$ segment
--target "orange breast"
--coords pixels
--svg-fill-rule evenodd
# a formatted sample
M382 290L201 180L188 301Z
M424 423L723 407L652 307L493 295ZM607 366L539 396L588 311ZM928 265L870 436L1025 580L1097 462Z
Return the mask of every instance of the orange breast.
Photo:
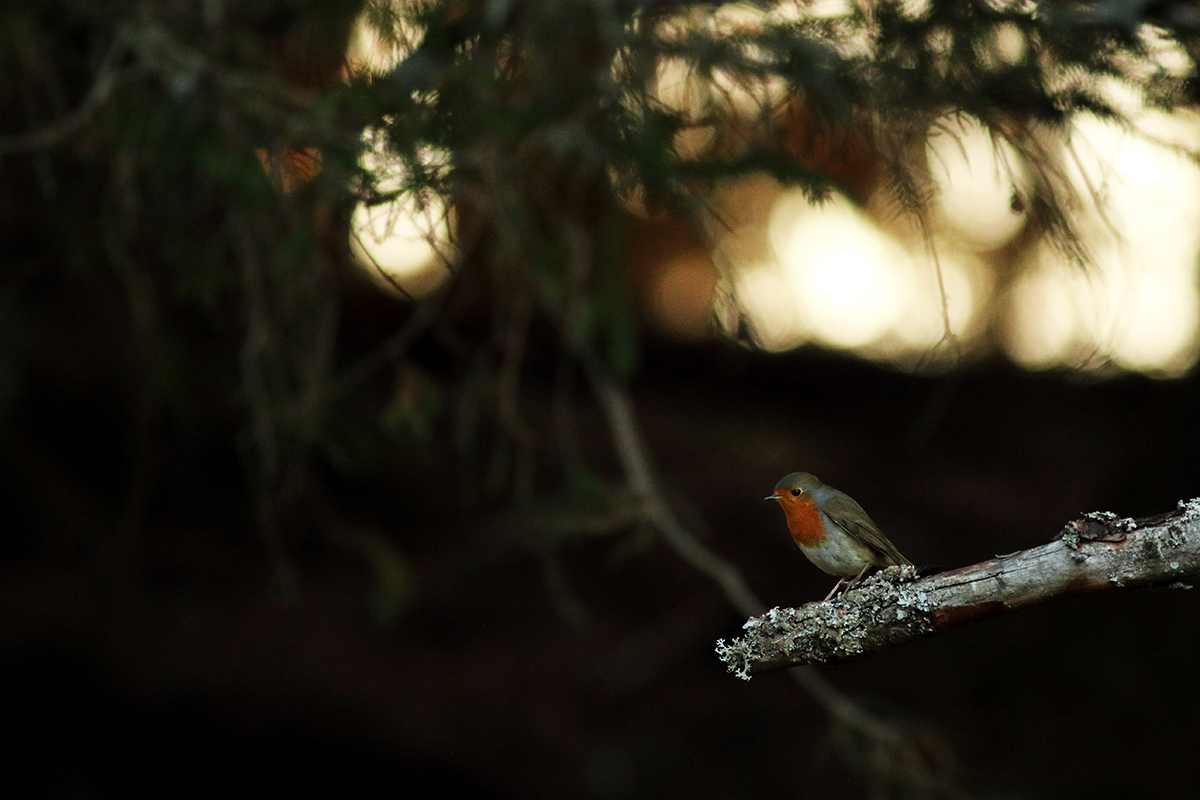
M803 547L814 547L820 545L825 539L824 527L815 504L796 498L785 497L781 502L784 510L788 527L794 542Z

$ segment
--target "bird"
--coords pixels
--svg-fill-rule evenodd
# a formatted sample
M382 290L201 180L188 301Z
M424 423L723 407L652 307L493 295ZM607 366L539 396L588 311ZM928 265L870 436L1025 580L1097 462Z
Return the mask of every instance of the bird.
M804 472L794 472L783 477L765 499L778 502L782 508L793 540L808 559L827 574L838 576L839 580L825 599L829 601L848 580L852 584L861 579L871 567L912 564L884 535L859 504L848 495L823 483L814 475Z

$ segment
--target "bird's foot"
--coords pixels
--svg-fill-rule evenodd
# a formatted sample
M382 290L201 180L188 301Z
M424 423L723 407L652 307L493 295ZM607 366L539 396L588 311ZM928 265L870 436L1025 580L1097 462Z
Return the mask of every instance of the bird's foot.
M871 569L873 565L867 564L857 575L850 577L841 577L830 592L822 602L826 602L842 592L858 584Z
M840 589L847 584L848 579L843 577L835 585L830 592L824 599L822 602L826 602L838 594Z

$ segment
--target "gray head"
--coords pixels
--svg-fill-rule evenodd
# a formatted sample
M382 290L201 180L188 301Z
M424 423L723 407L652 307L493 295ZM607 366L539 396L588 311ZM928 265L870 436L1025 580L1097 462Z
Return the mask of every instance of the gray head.
M782 496L790 494L796 496L803 494L809 494L826 486L815 476L805 472L794 472L785 476L776 484L774 493L765 499L777 499Z
M805 493L825 485L815 475L805 472L794 472L787 475L778 482L775 488L777 492L790 491L788 490L799 489Z

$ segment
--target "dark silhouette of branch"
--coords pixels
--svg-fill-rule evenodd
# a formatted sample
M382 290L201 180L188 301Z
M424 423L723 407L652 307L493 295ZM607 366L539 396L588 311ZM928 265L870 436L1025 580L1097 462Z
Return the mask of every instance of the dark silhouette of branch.
M747 680L750 675L781 668L848 661L925 636L935 635L974 621L1036 605L1052 599L1099 591L1153 587L1192 588L1186 582L1200 577L1200 499L1180 503L1180 510L1148 520L1123 519L1110 512L1094 512L1068 524L1053 542L919 579L913 567L890 567L829 602L810 603L798 609L774 609L746 622L746 635L729 643L718 641L717 651L729 670Z
M108 102L115 91L136 76L136 70L119 70L117 66L129 50L124 36L118 35L101 61L95 78L87 94L76 108L47 126L17 135L0 137L0 157L10 153L45 149L58 145L73 135L88 122L95 113Z
M684 561L717 584L731 604L744 614L762 614L766 607L755 595L736 566L710 550L681 522L665 497L656 477L634 413L634 405L627 391L593 358L583 360L594 392L600 404L626 474L627 486L640 505L643 517ZM877 787L891 784L920 792L929 797L966 797L950 776L930 764L925 752L927 745L916 732L899 721L879 716L857 703L812 667L791 670L790 675L830 716L834 722L857 735L869 757L871 778Z

